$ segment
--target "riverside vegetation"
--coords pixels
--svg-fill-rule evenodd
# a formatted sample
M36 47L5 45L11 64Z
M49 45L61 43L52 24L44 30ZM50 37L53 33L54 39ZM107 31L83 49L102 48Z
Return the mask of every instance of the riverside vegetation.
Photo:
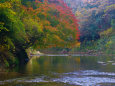
M94 52L103 52L107 54L115 54L115 14L114 16L115 10L115 4L113 0L93 0L89 2L82 0L80 1L76 0L74 1L62 0L13 0L0 0L0 65L4 67L12 67L20 64L24 64L29 60L28 58L27 51L31 49L38 50L44 50L45 48L54 51L63 51L64 48L68 53L68 50L75 53L78 52L87 52L91 50ZM72 3L77 3L77 5L76 5ZM73 15L75 14L76 16Z
M80 40L81 44L80 48L73 48L72 52L73 51L81 51L86 52L90 51L95 52L102 52L106 54L115 54L115 1L113 0L73 0L66 0L67 4L73 9L73 11L78 19L79 21L80 36ZM75 3L77 4L74 4Z
M79 43L78 41L79 37L78 22L71 10L63 1L59 0L56 1L58 2L53 2L49 0L43 0L45 1L39 0L0 0L0 65L3 67L10 67L15 66L21 64L25 64L28 60L28 58L26 50L31 47L32 49L36 49L53 47L57 46L62 47L66 47L75 46Z
M115 86L115 4L114 0L0 0L0 86Z

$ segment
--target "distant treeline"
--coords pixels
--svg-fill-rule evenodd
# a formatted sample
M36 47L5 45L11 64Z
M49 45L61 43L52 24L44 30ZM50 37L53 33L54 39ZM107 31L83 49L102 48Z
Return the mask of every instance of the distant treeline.
M115 55L115 46L114 48L115 44L115 1L113 0L92 0L89 2L90 1L82 2L85 0L70 0L70 3L69 0L68 1L68 3L70 7L72 7L73 10L80 22L79 21L80 37L81 47L84 49L96 49L106 51L110 53L114 53ZM73 3L77 3L77 5L75 4Z

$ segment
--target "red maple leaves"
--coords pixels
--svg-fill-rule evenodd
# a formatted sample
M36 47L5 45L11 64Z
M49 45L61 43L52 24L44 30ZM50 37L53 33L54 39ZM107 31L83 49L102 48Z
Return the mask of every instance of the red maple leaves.
M31 7L28 8L23 6L23 7L27 13L32 13L34 17L35 15L37 19L37 15L40 14L41 14L46 17L49 16L47 15L51 16L52 20L55 16L55 19L59 21L60 23L64 22L62 23L65 24L65 30L66 28L69 29L74 30L75 33L76 31L76 40L78 40L80 35L80 33L78 32L80 32L78 28L79 24L78 26L78 21L75 16L72 12L71 8L67 6L66 2L65 4L63 0L57 0L56 2L52 3L47 2L50 0L44 0L44 2L40 2L39 0L35 0L36 7L37 6L39 6L35 9L34 9ZM51 11L55 11L55 13L50 13Z

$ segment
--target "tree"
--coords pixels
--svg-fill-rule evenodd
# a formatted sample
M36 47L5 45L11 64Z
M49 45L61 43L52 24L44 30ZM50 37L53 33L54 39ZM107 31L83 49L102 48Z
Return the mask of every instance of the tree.
M0 54L4 61L3 62L7 64L7 66L18 63L19 61L22 65L22 63L26 63L28 61L28 57L26 52L26 48L27 49L31 47L34 49L45 48L50 47L54 47L58 46L61 47L65 47L76 46L77 42L78 44L79 34L78 26L77 22L78 22L73 13L72 13L70 8L60 0L57 0L58 4L56 3L50 3L46 0L43 1L45 2L33 0L6 0L1 0L0 7L0 49Z

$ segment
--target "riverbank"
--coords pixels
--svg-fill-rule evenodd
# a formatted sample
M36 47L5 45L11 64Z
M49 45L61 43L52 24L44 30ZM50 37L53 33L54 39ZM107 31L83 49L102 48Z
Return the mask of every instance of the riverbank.
M58 51L50 49L44 49L46 50L37 51L33 50L35 51L32 50L29 54L30 57L35 56L115 56L115 54L107 54L102 51L93 50L81 51L73 51L71 50L67 52L67 51L68 50L64 49ZM41 54L41 52L42 52L42 53Z
M55 50L50 50L52 49L48 50L50 49L46 50L48 49L44 50L39 50L41 51L34 50L30 48L26 50L27 55L28 59L27 59L25 64L21 64L22 65L26 65L27 62L32 58L34 57L32 56L59 56L57 57L62 56L66 56L70 57L75 56L115 56L115 54L107 54L101 51L92 50L82 51L76 51L70 50L68 53L66 49L62 49L57 51ZM14 68L19 68L19 66L20 64L16 64L18 65L14 64L13 64L9 66L5 66L10 63L7 63L9 62L3 63L1 61L0 66L0 71L4 72L5 71L9 71L13 69ZM23 55L22 56L23 58Z

